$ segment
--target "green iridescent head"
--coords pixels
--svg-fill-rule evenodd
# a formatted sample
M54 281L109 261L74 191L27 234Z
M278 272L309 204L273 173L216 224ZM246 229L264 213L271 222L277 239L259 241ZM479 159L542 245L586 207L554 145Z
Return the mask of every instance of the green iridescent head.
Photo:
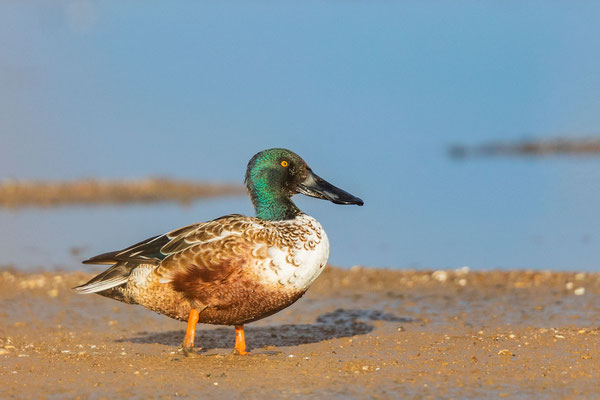
M301 157L289 150L280 148L275 148L262 151L253 156L248 164L245 181L258 218L269 220L282 220L294 218L302 213L291 200L291 196L297 193L301 193L309 196L328 200L338 204L351 204L364 205L362 200L330 184L315 174Z

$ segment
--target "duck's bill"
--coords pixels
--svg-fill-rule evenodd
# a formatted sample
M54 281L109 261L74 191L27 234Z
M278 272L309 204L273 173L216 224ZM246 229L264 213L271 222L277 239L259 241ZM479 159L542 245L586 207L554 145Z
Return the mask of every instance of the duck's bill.
M329 183L315 174L310 170L308 170L308 176L298 187L298 192L305 195L317 198L328 200L336 204L344 204L349 205L353 204L361 206L365 203L361 199Z

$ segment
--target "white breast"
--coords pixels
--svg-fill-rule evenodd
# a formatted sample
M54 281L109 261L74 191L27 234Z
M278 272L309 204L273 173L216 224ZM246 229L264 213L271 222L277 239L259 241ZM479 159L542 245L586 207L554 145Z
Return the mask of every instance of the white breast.
M282 223L294 224L304 231L304 240L298 240L291 246L282 248L275 246L267 248L268 257L263 264L257 265L260 278L263 282L288 288L292 287L300 291L306 290L322 272L327 262L329 254L329 242L326 234L319 222L307 215L303 214L291 221L282 221Z

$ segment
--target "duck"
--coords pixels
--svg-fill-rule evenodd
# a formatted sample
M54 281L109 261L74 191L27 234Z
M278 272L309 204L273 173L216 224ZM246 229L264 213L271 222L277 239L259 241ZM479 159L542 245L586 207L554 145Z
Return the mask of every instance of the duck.
M234 354L247 355L244 325L272 315L296 302L303 295L324 269L329 257L329 240L320 222L300 210L290 198L297 193L343 205L364 205L361 199L331 184L313 172L302 158L290 150L282 148L271 148L257 153L248 162L245 177L245 185L255 210L255 217L233 214L183 227L158 236L154 236L121 250L104 253L83 261L84 264L112 265L87 282L73 289L80 294L94 293L129 304L136 304L174 319L188 323L180 349L186 356L193 350L196 325L200 323L233 326L235 330Z

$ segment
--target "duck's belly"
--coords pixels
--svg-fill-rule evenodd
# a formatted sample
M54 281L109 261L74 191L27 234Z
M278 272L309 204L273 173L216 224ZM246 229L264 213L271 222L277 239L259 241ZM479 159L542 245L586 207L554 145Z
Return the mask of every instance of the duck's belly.
M138 304L156 312L181 321L187 321L191 307L198 309L199 313L199 322L220 325L240 325L258 320L273 314L291 305L305 293L306 289L299 288L262 281L263 276L250 274L231 276L221 284L207 287L207 304L198 304L188 299L180 292L174 291L169 284L160 283L149 276L147 282L131 281L125 286L100 293L106 296L129 303Z
M234 284L226 287L219 291L219 299L212 304L207 306L199 315L199 322L206 323L224 325L240 325L258 320L271 315L291 305L305 293L305 290L282 290L279 288L265 285L250 279L240 279Z

